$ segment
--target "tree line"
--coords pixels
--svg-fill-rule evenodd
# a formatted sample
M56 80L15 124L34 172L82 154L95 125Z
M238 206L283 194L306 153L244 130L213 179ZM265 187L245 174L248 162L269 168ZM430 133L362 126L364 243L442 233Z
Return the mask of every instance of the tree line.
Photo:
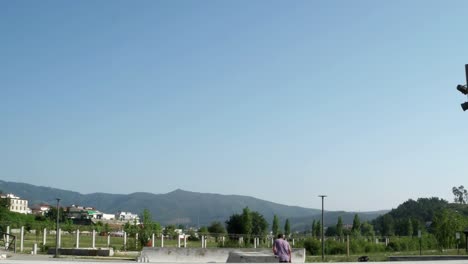
M356 213L351 226L344 225L342 217L338 216L336 225L326 226L324 231L326 237L331 238L336 237L342 240L348 236L355 238L365 237L369 238L378 237L407 237L411 238L420 235L433 238L439 248L451 248L458 242L454 233L460 233L468 227L468 193L463 186L453 187L454 203L450 203L437 197L413 199L408 200L389 212L371 221L362 222ZM274 215L270 225L263 215L246 207L241 212L231 215L224 223L216 221L207 226L203 226L196 229L187 229L181 226L167 225L163 228L158 222L154 222L150 213L146 208L143 212L141 224L127 223L123 226L123 230L131 236L138 236L141 246L147 245L153 233L157 235L163 234L170 238L175 238L178 234L175 229L181 228L188 235L190 240L197 240L204 235L212 236L218 241L219 237L225 236L235 242L241 236L246 243L251 243L254 237L264 237L281 233L291 236L300 234L304 236L308 235L313 239L318 239L322 232L322 225L320 221L313 220L309 230L296 230L293 234L289 219L285 220L284 227L280 225L278 217ZM71 232L77 229L71 220L67 219L62 208L58 211L53 207L43 216L27 215L9 212L7 202L0 199L0 231L5 231L6 224L14 227L24 226L27 231L33 229L40 230L44 228L55 229L57 212L60 216L60 226L62 230ZM111 229L108 224L99 222L91 226L80 226L80 230L93 229L98 232L109 233ZM461 236L462 243L465 237Z

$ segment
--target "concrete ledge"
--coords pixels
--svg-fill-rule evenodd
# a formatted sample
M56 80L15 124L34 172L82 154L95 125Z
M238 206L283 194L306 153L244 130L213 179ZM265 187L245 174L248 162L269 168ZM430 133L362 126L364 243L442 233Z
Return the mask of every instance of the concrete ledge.
M99 249L85 248L59 248L58 250L58 254L61 255L66 255L87 256L113 256L114 252L113 248L103 248ZM49 248L47 252L47 254L55 254L55 248Z
M389 256L389 261L427 261L448 260L468 260L468 256L466 255L436 255L432 256L428 255L427 256L423 255L424 256Z
M256 249L250 248L174 248L168 247L162 248L144 247L140 255L137 259L138 262L149 262L153 263L170 262L174 262L223 263L227 263L230 256L231 256L230 262L236 262L240 263L251 262L278 262L278 261L273 254L271 249L267 248ZM292 254L292 261L296 263L305 263L305 249L301 248L294 248Z
M228 258L226 262L229 263L277 263L280 261L272 254L267 254L260 252L230 252Z

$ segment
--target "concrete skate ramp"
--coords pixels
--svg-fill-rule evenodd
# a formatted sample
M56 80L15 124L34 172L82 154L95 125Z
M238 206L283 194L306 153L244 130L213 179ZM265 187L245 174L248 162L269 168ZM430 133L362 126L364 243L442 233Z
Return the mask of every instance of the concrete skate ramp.
M187 262L210 263L227 263L230 256L231 255L230 261L238 262L261 262L258 260L263 260L270 263L275 257L270 249L236 248L168 248L170 247L161 248L145 247L136 261L141 262L157 263L160 262ZM301 248L295 248L292 253L292 261L296 263L305 263L305 249ZM277 259L273 262L278 262Z

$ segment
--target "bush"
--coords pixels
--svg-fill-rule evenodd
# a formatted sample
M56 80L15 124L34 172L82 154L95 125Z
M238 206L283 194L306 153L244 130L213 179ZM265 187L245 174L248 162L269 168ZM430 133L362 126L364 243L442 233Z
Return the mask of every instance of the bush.
M368 243L364 246L364 251L365 253L380 252L384 252L385 250L385 245L382 244Z
M400 246L398 242L394 241L390 242L389 242L387 246L387 251L397 252L400 251Z
M364 251L365 241L364 241L360 239L354 239L350 241L350 253L353 254L363 253Z
M319 255L321 252L321 244L319 240L311 238L309 238L304 241L304 247L309 254L314 255Z
M342 254L346 254L346 243L345 243L338 241L332 240L328 240L327 239L325 248L327 253L327 254L332 255Z

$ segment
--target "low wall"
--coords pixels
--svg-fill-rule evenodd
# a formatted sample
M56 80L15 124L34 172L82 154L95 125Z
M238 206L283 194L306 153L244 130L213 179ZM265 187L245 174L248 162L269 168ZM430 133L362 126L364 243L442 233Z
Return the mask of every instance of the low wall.
M59 248L58 250L58 254L61 255L66 255L87 256L113 256L114 252L113 248L103 248L99 249L85 248ZM49 248L47 252L47 254L55 254L55 248Z
M179 262L218 263L226 263L231 253L231 259L237 255L240 259L241 255L243 260L251 260L246 262L257 262L252 260L258 259L269 260L276 257L273 254L271 249L237 248L173 248L167 247L163 248L157 247L145 247L137 259L138 262ZM305 249L301 248L294 248L292 254L292 262L299 263L305 263Z

